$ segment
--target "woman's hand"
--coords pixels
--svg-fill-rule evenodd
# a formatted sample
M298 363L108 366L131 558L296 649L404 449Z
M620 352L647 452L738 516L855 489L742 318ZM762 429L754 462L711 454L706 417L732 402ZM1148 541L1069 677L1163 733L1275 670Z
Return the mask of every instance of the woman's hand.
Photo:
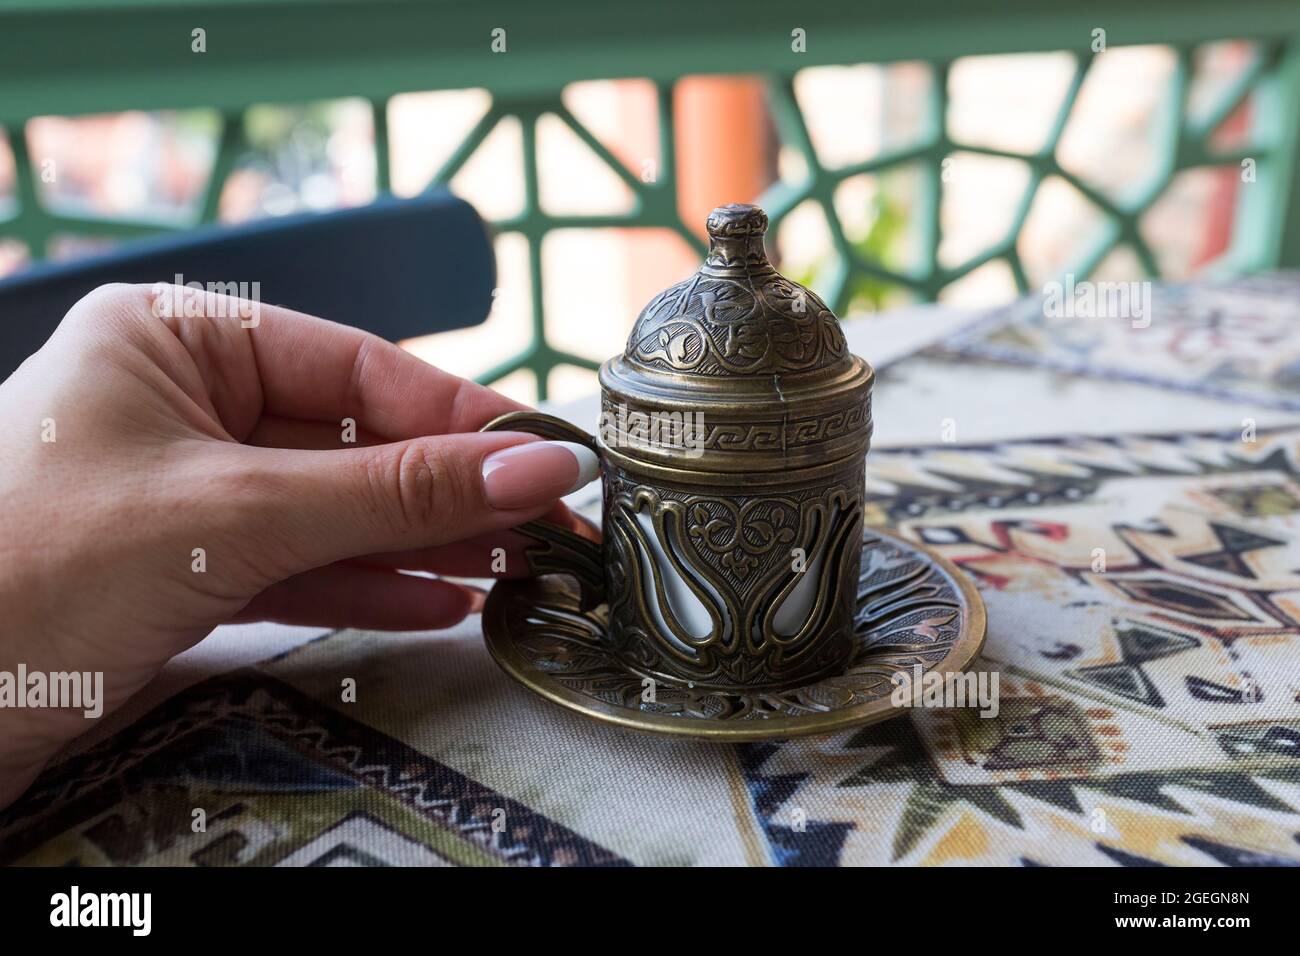
M451 582L398 573L399 568L487 578L502 555L509 573L526 573L522 536L507 529L540 516L578 524L556 499L596 476L591 452L517 433L476 433L488 419L521 407L490 390L441 372L375 336L290 311L171 287L107 286L74 306L48 343L0 386L0 670L103 672L106 713L148 682L166 661L224 622L249 620L386 629L439 628L456 623L481 605L481 593ZM53 753L87 726L80 710L0 710L0 807L22 792ZM182 310L158 307L162 296L202 303L202 317L163 317Z

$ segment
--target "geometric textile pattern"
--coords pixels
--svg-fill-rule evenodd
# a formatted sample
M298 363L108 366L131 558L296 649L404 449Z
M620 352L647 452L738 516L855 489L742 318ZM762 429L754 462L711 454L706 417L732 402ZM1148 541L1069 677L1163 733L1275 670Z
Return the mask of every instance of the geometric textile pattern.
M945 555L976 581L988 608L988 639L973 669L998 675L998 706L989 710L917 708L884 723L818 738L729 746L654 738L591 723L517 688L494 667L473 628L461 638L343 631L187 690L115 736L48 769L28 794L0 816L0 861L41 863L242 865L749 864L1244 865L1300 862L1300 430L1279 430L1243 442L1240 434L1051 439L872 451L868 464L867 516ZM339 704L339 675L357 679L358 702ZM191 828L194 808L206 811L206 832Z
M869 513L896 521L903 534L938 550L977 580L988 608L989 636L978 668L999 672L1000 712L988 719L973 710L924 710L827 741L749 748L746 770L753 792L764 795L769 839L789 860L819 862L830 852L842 863L1245 864L1254 861L1300 863L1300 515L1289 503L1300 500L1300 432L1286 431L1243 443L1240 435L1157 438L1059 439L969 447L874 452L869 464Z

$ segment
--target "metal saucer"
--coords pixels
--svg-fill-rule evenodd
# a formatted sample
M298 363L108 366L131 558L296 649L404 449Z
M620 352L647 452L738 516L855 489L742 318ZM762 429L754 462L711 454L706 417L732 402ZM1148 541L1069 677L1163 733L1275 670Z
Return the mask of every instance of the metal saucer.
M842 672L791 689L745 693L656 682L648 695L646 677L624 665L606 644L607 606L581 611L577 583L565 574L496 582L483 611L483 627L489 652L507 674L536 694L593 719L641 731L722 742L759 741L828 733L884 720L903 712L891 703L892 677L901 672L946 673L963 671L979 653L985 639L986 617L983 601L970 581L946 560L921 546L871 528L865 532L854 631L859 643Z

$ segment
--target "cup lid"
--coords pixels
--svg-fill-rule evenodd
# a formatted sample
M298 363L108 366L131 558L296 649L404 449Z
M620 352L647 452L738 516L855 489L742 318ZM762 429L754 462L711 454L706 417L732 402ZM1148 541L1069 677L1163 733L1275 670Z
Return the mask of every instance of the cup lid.
M649 375L656 372L688 377L675 383L689 389L693 378L767 377L773 375L805 374L848 364L852 361L836 316L814 292L778 273L769 260L763 243L769 219L761 207L733 202L714 209L707 221L709 252L698 273L660 293L644 308L634 325L623 356L629 365Z
M737 203L716 207L708 218L709 252L697 273L658 294L638 315L623 353L605 363L600 372L604 418L624 409L648 415L667 408L704 416L707 423L702 468L723 471L778 471L817 460L864 452L871 433L870 394L874 374L867 363L850 353L836 315L814 292L778 273L763 247L769 216L758 206ZM656 447L619 433L619 443L640 458L670 461L675 449Z

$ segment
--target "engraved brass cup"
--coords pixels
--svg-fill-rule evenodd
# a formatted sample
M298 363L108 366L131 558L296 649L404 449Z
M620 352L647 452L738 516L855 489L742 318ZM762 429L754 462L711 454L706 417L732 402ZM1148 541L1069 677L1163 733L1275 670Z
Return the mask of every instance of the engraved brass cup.
M543 543L528 553L534 573L567 572L579 578L585 607L607 601L612 648L627 667L649 678L693 686L754 690L788 688L838 671L850 655L861 547L864 461L870 441L872 368L848 352L837 318L815 294L778 274L763 251L767 217L758 207L736 204L717 208L709 217L710 252L697 274L657 295L637 318L625 351L601 367L602 407L598 437L538 412L513 413L492 421L485 429L531 431L546 437L585 442L599 453L603 472L603 546L539 521L524 527Z

